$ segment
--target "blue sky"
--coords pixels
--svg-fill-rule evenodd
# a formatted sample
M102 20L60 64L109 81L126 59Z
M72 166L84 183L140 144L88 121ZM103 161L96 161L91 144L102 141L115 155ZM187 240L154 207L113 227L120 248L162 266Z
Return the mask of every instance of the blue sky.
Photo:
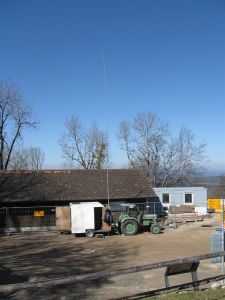
M46 168L57 168L63 165L63 160L58 140L63 130L66 118L73 114L78 115L87 127L95 120L101 129L109 128L112 159L112 166L116 167L126 165L125 155L121 153L116 134L120 122L125 119L130 120L138 112L150 111L158 114L161 119L168 121L172 130L176 132L183 125L191 129L199 139L208 143L209 168L225 169L225 26L225 1L221 0L111 0L54 0L50 1L36 0L0 0L0 31L1 41L0 54L0 80L13 80L23 91L25 99L30 102L41 123L38 130L27 134L24 141L26 145L40 146L46 154ZM107 96L104 89L103 52L105 57L107 77Z

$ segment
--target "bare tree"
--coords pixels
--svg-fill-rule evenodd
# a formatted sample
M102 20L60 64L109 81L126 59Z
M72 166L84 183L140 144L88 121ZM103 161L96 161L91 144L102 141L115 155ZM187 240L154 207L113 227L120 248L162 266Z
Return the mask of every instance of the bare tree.
M44 158L45 156L43 151L38 147L30 147L28 148L24 148L14 151L10 161L9 168L15 170L38 170L42 169L44 162Z
M193 132L185 128L181 129L178 137L173 138L169 129L168 124L159 119L155 114L149 113L138 113L131 123L125 121L120 124L119 133L119 137L122 142L122 149L126 152L129 162L133 167L142 169L151 182L152 186L169 186L177 184L185 184L189 181L191 177L196 175L200 171L205 158L204 155L204 149L206 145L202 143L195 144Z
M9 164L8 169L13 170L27 170L29 169L28 164L27 157L25 149L18 149L14 150L11 156L11 158Z
M45 155L43 151L42 151L40 147L31 147L27 149L28 164L30 169L34 170L38 170L42 169L44 163Z
M78 117L73 116L67 120L65 125L67 130L63 134L59 140L59 143L62 149L63 154L66 159L70 162L76 163L79 166L85 169L101 169L108 160L108 146L107 135L103 132L98 129L96 124L94 122L89 131L85 131Z
M195 136L192 131L184 127L182 127L179 132L178 137L172 138L165 148L163 154L162 160L161 185L164 186L168 186L176 184L182 184L184 185L193 183L195 177L200 174L204 169L204 164L206 161L205 150L206 144L202 142L198 143L195 142Z
M168 134L168 125L157 118L157 116L151 113L146 114L142 113L137 114L132 123L129 123L125 121L120 124L119 137L122 141L122 147L126 152L129 161L131 165L135 168L141 168L146 175L150 180L153 186L155 186L158 184L158 180L160 169L160 162L162 154L163 149L166 142L166 138Z
M32 111L26 103L23 100L22 94L19 90L14 84L0 81L0 170L6 170L9 166L10 160L17 145L22 139L24 131L27 129L35 128L37 124L33 117Z
M225 198L225 174L221 174L220 176L219 174L219 180L218 184L216 184L210 189L210 193L212 198L221 198L221 199Z

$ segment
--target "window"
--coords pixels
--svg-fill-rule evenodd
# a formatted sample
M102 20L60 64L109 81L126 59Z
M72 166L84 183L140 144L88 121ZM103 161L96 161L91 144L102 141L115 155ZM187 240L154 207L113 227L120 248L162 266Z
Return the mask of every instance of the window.
M192 203L192 194L188 193L189 194L185 194L185 203Z
M169 203L169 193L164 193L166 194L162 194L162 203L167 204Z

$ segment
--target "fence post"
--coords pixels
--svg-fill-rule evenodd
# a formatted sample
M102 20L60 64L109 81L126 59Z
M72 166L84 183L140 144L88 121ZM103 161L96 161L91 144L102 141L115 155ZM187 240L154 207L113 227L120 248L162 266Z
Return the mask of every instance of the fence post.
M192 281L195 282L199 281L198 280L197 273L196 271L192 271L191 273L192 277ZM199 288L198 286L194 286L194 289L195 291L200 289Z
M224 199L221 199L222 204L221 202L221 204L222 208L221 206L222 212L222 226L221 230L222 238L222 249L220 250L224 251ZM222 256L222 275L224 275L224 256Z

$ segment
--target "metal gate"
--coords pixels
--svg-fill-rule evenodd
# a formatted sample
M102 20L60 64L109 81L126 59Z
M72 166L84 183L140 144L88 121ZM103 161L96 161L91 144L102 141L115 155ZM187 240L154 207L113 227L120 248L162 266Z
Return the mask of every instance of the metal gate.
M56 208L54 207L7 207L5 208L0 208L0 229L7 229L14 228L12 229L31 228L35 228L56 226Z

